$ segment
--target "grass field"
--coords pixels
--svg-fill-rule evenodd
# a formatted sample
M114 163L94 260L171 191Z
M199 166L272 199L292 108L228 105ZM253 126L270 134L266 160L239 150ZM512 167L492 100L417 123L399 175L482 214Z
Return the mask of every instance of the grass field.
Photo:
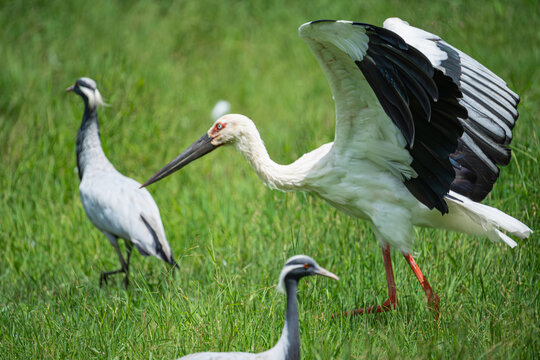
M118 259L105 237L89 223L79 200L75 158L75 138L83 110L80 98L62 92L80 76L93 77L109 106L99 110L104 151L119 171L142 182L209 128L211 108L218 99L230 100L234 112L244 113L254 119L273 159L284 164L333 138L334 116L332 97L325 78L310 50L296 34L299 24L320 18L347 19L379 24L387 17L400 16L414 25L436 33L494 70L521 96L520 117L514 132L513 156L485 203L499 208L538 230L539 222L540 14L537 1L339 1L88 1L0 1L0 357L8 359L54 358L59 359L171 359L193 351L263 351L277 342L283 324L284 298L274 290L282 265L289 256L304 252L341 277L340 282L312 278L302 282L299 291L302 349L304 359L445 359L531 359L540 357L540 255L537 232L514 249L479 238L441 231L418 229L415 258L441 297L441 318L436 323L426 307L424 295L401 255L393 253L400 308L390 313L334 320L328 314L385 300L386 284L380 249L367 223L346 217L313 195L267 190L241 156L230 148L217 151L149 189L160 207L168 238L181 268L174 277L160 260L133 255L131 285L125 292L119 276L102 289L98 287L99 271L116 268Z

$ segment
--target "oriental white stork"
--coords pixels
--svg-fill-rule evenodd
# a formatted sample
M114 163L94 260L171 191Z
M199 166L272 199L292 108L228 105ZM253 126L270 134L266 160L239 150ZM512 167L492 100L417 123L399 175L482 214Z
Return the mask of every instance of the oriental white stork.
M317 275L339 280L337 276L329 271L319 266L311 257L304 255L296 255L287 260L280 274L278 285L278 290L287 295L287 300L285 318L285 322L280 339L270 350L261 353L231 352L227 353L219 352L210 352L196 353L185 356L177 360L246 360L250 359L265 360L300 360L300 344L299 321L297 298L297 291L299 280L304 277L308 276Z
M85 104L85 108L80 128L77 135L76 151L78 172L80 180L79 190L83 206L88 217L99 230L104 233L117 252L121 265L120 269L101 273L100 280L100 286L107 281L108 275L124 272L123 285L127 287L129 280L129 267L133 244L142 256L152 255L176 267L178 266L174 259L169 245L166 238L158 207L149 192L145 189L140 189L140 184L134 180L123 175L115 169L105 155L101 146L97 110L99 106L104 104L102 98L94 80L84 77L77 80L74 85L66 89L66 92L72 91L81 96ZM119 237L125 240L127 256L125 261L118 243Z
M532 232L526 225L499 210L479 203L490 191L499 174L499 166L507 165L511 157L508 147L517 116L518 96L507 87L505 82L481 64L435 35L414 27L397 18L390 18L380 27L358 22L323 20L306 23L299 28L299 35L310 47L327 77L335 100L336 114L335 140L304 155L290 165L278 165L270 159L254 123L243 115L229 114L218 119L206 133L145 183L150 184L180 169L189 163L222 145L232 144L245 156L263 182L271 188L287 191L311 191L348 215L370 221L382 248L388 286L388 298L382 305L356 310L352 313L379 312L395 308L398 304L389 247L397 248L403 254L427 295L429 305L438 313L439 299L410 254L414 238L413 226L440 228L486 237L493 241L502 241L512 247L517 244L507 234L520 238L526 238Z

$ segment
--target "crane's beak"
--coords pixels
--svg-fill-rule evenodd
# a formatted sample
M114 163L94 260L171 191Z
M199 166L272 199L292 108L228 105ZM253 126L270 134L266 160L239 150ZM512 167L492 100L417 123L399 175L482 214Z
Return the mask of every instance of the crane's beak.
M339 280L339 277L331 272L321 267L320 266L317 270L316 268L315 274L323 276L334 279L335 280Z
M71 86L65 89L65 92L70 92L74 90L75 86L74 84L73 86Z
M191 162L203 156L218 147L211 143L212 138L205 134L191 145L179 155L160 170L144 183L141 187L145 187L179 170Z

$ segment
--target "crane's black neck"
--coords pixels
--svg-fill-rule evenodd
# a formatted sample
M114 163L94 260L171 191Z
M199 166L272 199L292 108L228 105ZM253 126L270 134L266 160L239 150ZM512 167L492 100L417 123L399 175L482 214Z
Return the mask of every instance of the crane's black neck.
M112 166L106 157L102 149L101 144L97 111L97 107L90 107L85 98L85 110L83 115L82 122L77 135L76 151L77 159L77 164L79 177L80 181L89 168L108 168Z
M300 344L299 321L297 298L298 279L290 279L285 279L287 300L285 323L281 340L285 346L285 360L300 360ZM282 337L286 335L286 340Z

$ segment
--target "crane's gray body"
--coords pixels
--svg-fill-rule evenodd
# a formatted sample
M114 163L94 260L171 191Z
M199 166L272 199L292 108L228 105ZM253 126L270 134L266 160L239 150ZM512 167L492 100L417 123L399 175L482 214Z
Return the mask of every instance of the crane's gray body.
M81 125L77 135L77 141L76 150L78 171L80 180L79 191L84 209L91 222L101 231L105 234L118 253L122 267L127 274L131 245L135 246L141 255L145 256L152 255L171 264L176 264L166 238L158 207L149 192L145 189L140 189L140 184L134 180L123 175L117 171L104 154L101 144L97 111L97 106L103 102L92 79L82 78L70 89L81 95L85 103L85 109ZM128 264L125 263L118 247L118 238L126 239L128 248Z

